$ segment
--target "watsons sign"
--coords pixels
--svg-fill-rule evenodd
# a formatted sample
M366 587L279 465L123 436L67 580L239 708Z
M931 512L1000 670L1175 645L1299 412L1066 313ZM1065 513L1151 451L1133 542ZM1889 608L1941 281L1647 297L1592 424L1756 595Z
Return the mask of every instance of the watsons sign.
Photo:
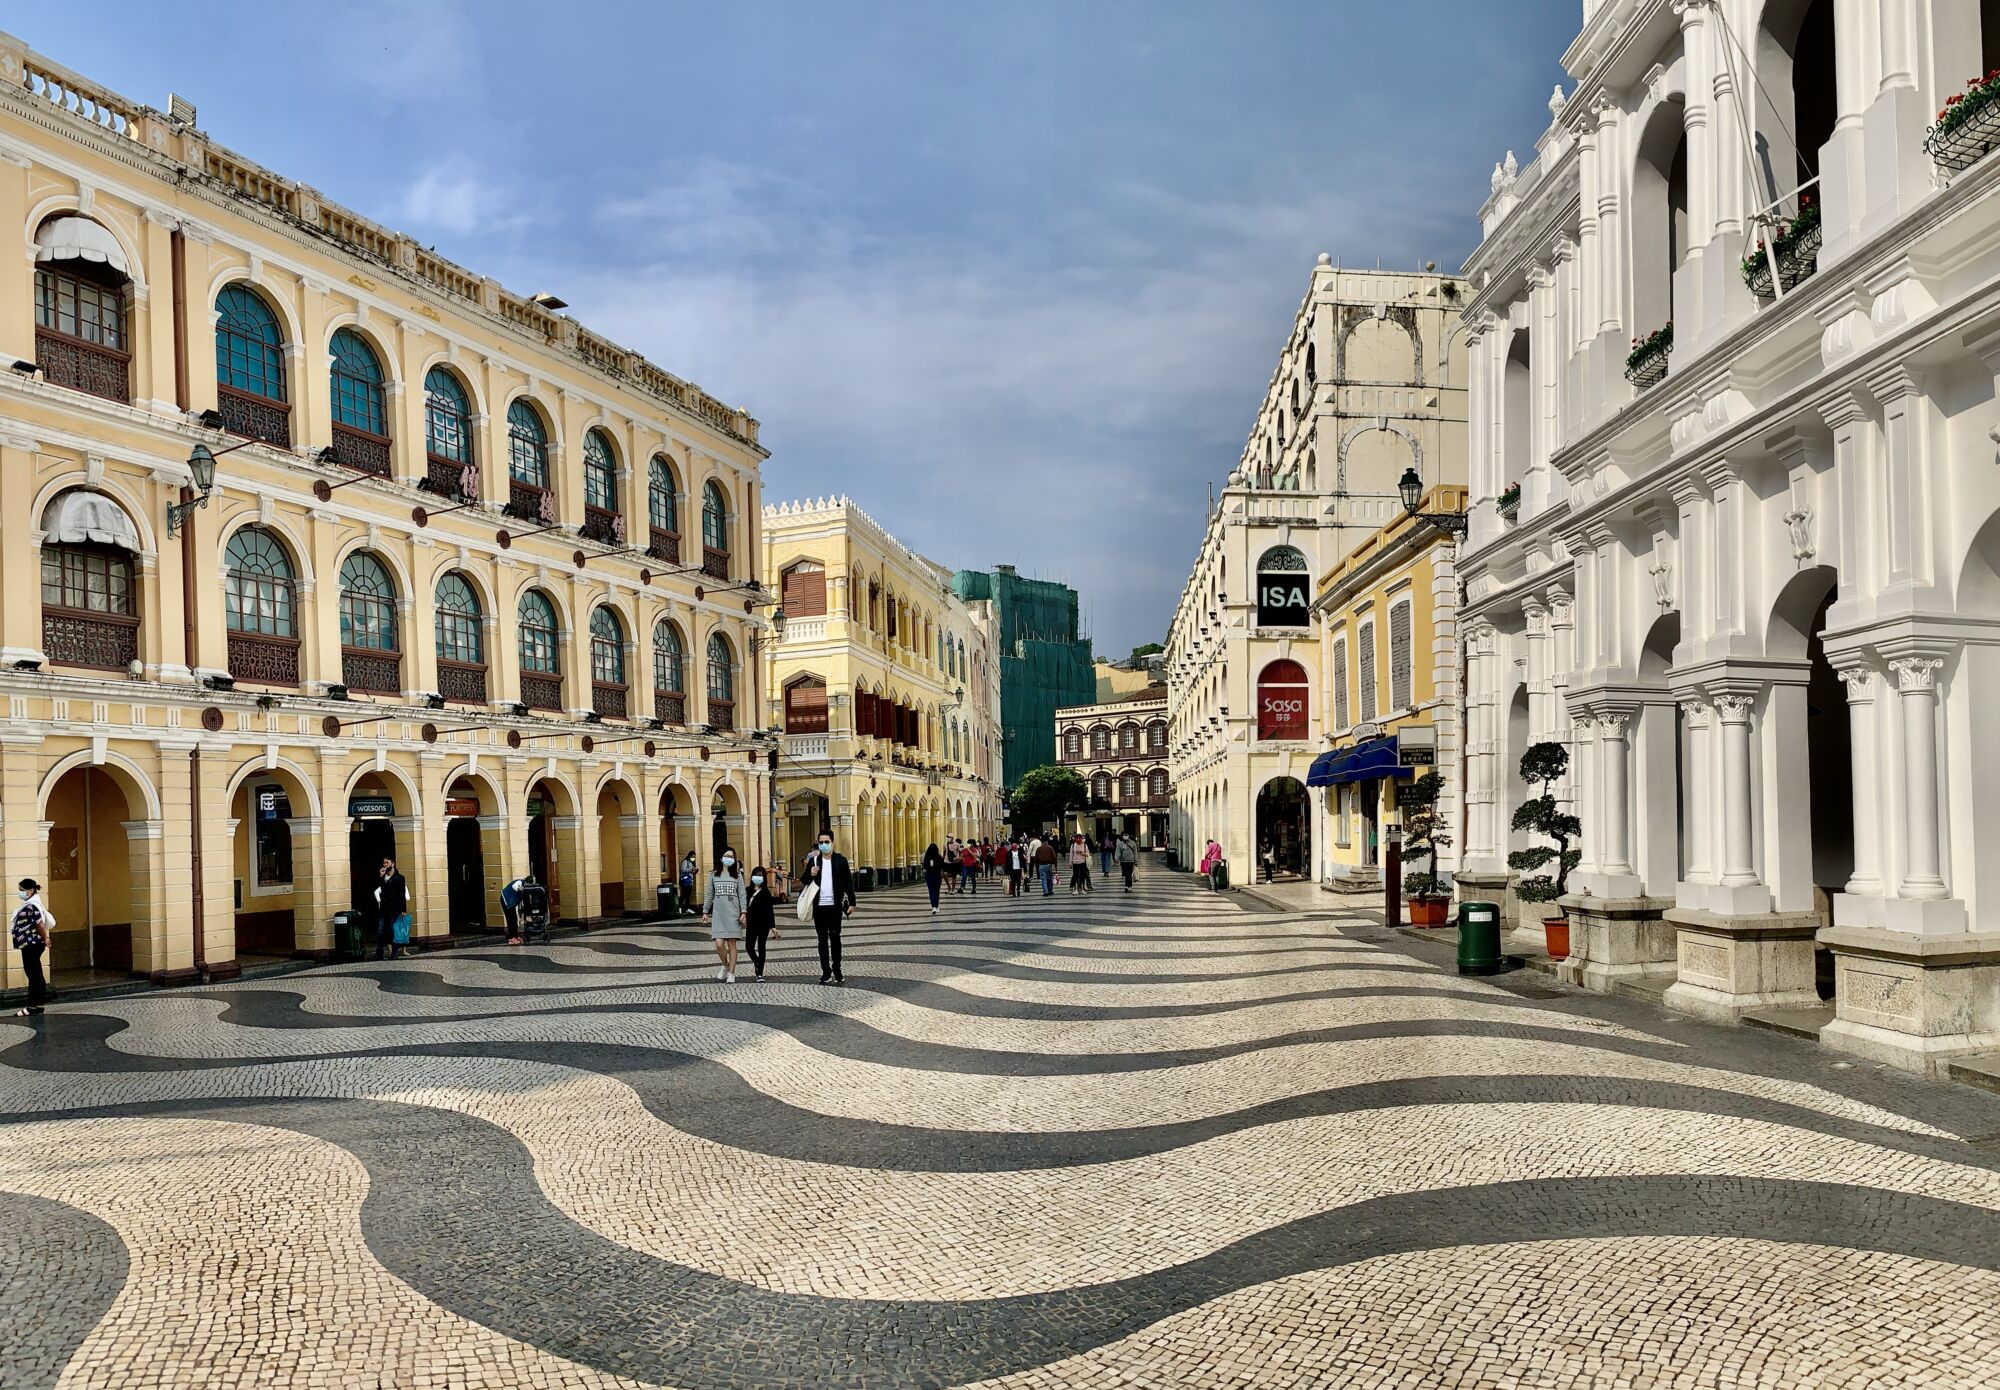
M1303 553L1291 546L1278 546L1266 551L1258 561L1256 580L1257 625L1261 627L1305 627L1310 621L1309 568Z

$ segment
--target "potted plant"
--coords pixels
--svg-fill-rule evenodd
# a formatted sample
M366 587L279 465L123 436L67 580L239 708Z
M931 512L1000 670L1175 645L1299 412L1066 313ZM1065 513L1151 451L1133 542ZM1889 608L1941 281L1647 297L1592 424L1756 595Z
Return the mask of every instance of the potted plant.
M1625 376L1637 389L1644 390L1664 379L1673 345L1673 324L1669 322L1642 339L1634 337L1625 370Z
M1775 258L1781 287L1788 292L1814 273L1823 233L1820 205L1810 194L1801 194L1799 213L1787 222L1768 245L1760 239L1755 248L1742 262L1741 275L1747 287L1762 300L1775 296L1771 264Z
M1523 783L1540 786L1540 794L1529 798L1513 811L1512 829L1526 831L1552 842L1510 852L1507 860L1511 869L1535 875L1519 880L1514 887L1519 898L1527 902L1556 903L1567 892L1567 875L1581 859L1580 851L1569 847L1582 836L1579 818L1562 810L1552 789L1567 773L1569 760L1567 749L1557 741L1532 744L1521 757L1519 772ZM1543 916L1548 954L1553 959L1565 959L1569 952L1569 926L1566 915L1558 906L1553 915Z
M1406 872L1404 879L1411 925L1421 927L1443 926L1446 922L1450 895L1437 872L1437 849L1452 842L1436 810L1443 784L1442 776L1433 769L1397 791L1397 804L1403 815L1403 852L1406 865L1420 856L1426 860L1427 868Z
M1960 172L1983 157L2000 142L2000 68L1981 77L1969 78L1966 90L1947 99L1924 140L1924 148L1938 166L1949 173Z
M1497 507L1500 514L1505 518L1512 519L1517 513L1521 498L1521 485L1517 482L1511 482L1498 496Z

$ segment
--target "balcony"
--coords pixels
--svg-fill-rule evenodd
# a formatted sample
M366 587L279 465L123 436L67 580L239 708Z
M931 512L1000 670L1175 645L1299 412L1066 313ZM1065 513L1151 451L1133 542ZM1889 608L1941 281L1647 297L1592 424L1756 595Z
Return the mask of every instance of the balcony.
M228 673L237 681L268 685L295 686L299 684L299 642L298 638L236 631L230 631L227 640Z
M592 681L592 710L602 718L624 720L628 718L628 689L625 683Z
M477 468L473 465L433 454L426 454L426 475L419 485L421 490L455 501L476 501Z
M53 664L87 667L123 673L137 657L138 617L79 610L43 607L42 644L45 657Z
M533 709L557 711L562 710L562 683L559 675L526 671L521 671L520 676L521 702Z
M510 479L509 500L504 510L507 516L539 526L553 526L556 521L555 497L550 489L518 479Z
M822 616L813 618L787 619L784 631L784 641L788 643L796 642L805 643L818 642L824 640L826 633L826 619Z
M222 417L224 429L241 437L259 440L287 450L291 447L288 404L234 389L225 385L218 385L218 410Z
M484 705L488 700L486 667L482 664L463 663L440 659L438 663L438 676L439 692L446 701Z
M1665 379L1673 346L1673 328L1670 322L1642 340L1635 339L1625 367L1625 377L1635 388L1643 392Z
M729 569L730 552L704 545L701 569L703 574L718 581L726 582L730 578Z
M121 403L129 403L130 354L44 328L36 329L37 364L49 382Z
M655 717L664 723L677 726L687 725L685 694L680 691L655 689Z
M385 478L391 476L391 443L389 438L335 422L332 426L332 436L336 459L341 466L357 472Z
M625 536L624 518L610 509L586 505L584 521L580 529L581 537L609 546L623 545Z
M794 760L823 760L829 756L829 735L825 733L787 735L786 743L786 756Z
M352 691L399 696L402 690L399 653L371 649L342 647L342 682Z
M709 700L709 713L708 722L716 731L733 731L735 727L734 716L734 702L730 700L722 700L711 696Z
M651 557L677 566L681 562L680 539L679 533L658 527L650 527L649 532L649 540L646 553Z
M1772 239L1767 250L1765 243L1760 240L1742 263L1741 272L1745 283L1761 302L1776 299L1779 289L1788 294L1815 273L1823 235L1820 207L1809 194L1801 193L1801 210ZM1772 264L1775 258L1777 274L1775 287Z

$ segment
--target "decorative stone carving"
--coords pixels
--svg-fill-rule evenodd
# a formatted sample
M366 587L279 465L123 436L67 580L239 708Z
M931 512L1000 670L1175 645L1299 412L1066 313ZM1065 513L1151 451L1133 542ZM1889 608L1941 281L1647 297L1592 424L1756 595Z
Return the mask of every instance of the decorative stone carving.
M1929 692L1934 690L1935 674L1944 664L1943 659L1931 657L1908 657L1892 661L1889 666L1896 674L1899 692Z
M1790 534L1794 559L1802 564L1812 558L1816 552L1812 529L1813 509L1802 504L1784 515L1783 520Z
M1755 696L1746 694L1731 693L1715 696L1713 704L1722 722L1726 724L1745 724L1749 722L1750 711L1755 703Z
M1698 699L1688 699L1677 702L1684 721L1691 726L1706 726L1710 718L1711 708L1706 702Z

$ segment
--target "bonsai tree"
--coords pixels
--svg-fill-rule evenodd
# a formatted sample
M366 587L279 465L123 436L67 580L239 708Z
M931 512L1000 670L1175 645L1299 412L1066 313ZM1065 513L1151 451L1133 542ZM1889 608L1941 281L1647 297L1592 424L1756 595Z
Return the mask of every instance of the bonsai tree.
M1517 881L1514 889L1521 900L1533 902L1555 902L1567 892L1567 875L1581 859L1580 851L1569 847L1582 836L1580 819L1561 810L1552 787L1566 775L1570 758L1565 747L1555 741L1532 744L1524 753L1518 768L1523 782L1540 786L1540 794L1529 798L1514 810L1511 828L1530 832L1552 842L1510 852L1507 860L1510 868L1533 875Z
M1424 869L1406 871L1404 879L1404 891L1413 898L1444 897L1443 886L1436 871L1438 849L1453 842L1436 810L1443 785L1442 775L1433 769L1398 790L1396 800L1403 813L1403 851L1406 866L1421 856L1427 861Z

